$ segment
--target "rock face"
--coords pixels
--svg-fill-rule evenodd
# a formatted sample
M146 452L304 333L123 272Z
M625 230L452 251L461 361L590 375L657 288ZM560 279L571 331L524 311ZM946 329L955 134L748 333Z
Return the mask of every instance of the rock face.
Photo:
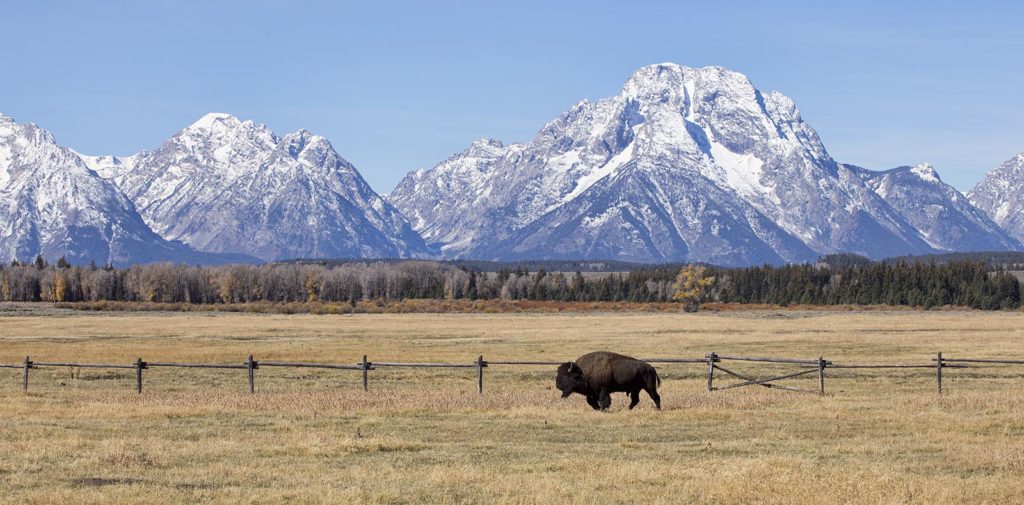
M1022 248L1021 244L995 223L981 210L971 204L965 196L951 186L943 182L930 164L920 164L912 167L906 166L882 172L878 172L848 165L845 167L855 172L880 196L894 208L899 211L908 222L920 231L924 239L934 248L946 251L997 251L1018 250Z
M86 157L96 172L112 180L132 200L147 223L166 239L179 240L201 251L243 253L267 260L299 258L426 257L432 253L400 213L374 192L352 165L338 155L327 139L302 130L278 138L267 127L226 114L210 113L172 137L157 149L124 158Z
M123 265L136 262L175 261L195 263L215 263L246 258L198 254L182 244L164 240L147 226L130 201L111 183L90 170L76 153L58 144L50 133L32 124L20 124L0 114L0 261L31 260L39 254L48 259L64 256L73 263L89 263Z
M727 265L810 260L822 253L845 251L876 257L931 252L935 250L903 216L865 183L857 172L835 162L790 99L776 92L762 93L741 74L717 67L691 68L671 64L642 67L625 83L619 95L593 102L582 101L543 127L530 143L505 146L493 140L479 141L433 168L410 173L388 197L433 246L441 248L445 256L493 259L544 258L600 258L639 261L703 261Z
M1000 167L989 172L983 180L966 195L973 204L984 211L998 224L1018 240L1024 241L1024 152L1003 163Z

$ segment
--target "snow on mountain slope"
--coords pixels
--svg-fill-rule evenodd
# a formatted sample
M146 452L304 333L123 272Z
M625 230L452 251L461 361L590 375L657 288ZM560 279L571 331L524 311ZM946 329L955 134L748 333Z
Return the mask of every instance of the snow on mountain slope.
M138 262L177 261L196 263L215 263L245 258L223 258L212 255L196 253L180 243L168 242L153 232L136 212L132 204L116 187L93 172L76 153L57 144L52 134L32 124L20 124L0 114L0 257L7 261L13 259L32 260L38 253L51 260L64 255L71 262L121 265Z
M458 247L457 242L473 238L476 229L460 229L458 225L450 226L445 224L456 223L461 215L484 203L491 195L492 188L488 186L489 174L497 162L521 149L520 145L505 146L498 140L482 139L474 142L463 152L452 156L429 171L421 170L411 173L401 181L397 189L387 198L398 207L405 205L409 210L405 215L416 229L428 243L443 244L447 247ZM411 204L415 198L423 202L432 197L433 202L417 206Z
M814 131L801 118L793 102L779 93L761 93L741 74L717 67L689 68L671 63L640 68L624 85L619 95L594 102L582 101L545 125L531 142L474 156L471 149L428 170L411 173L388 197L414 222L416 228L451 257L598 257L644 261L682 259L730 264L811 260L819 253L850 251L874 257L933 252L915 228L858 177L831 159Z
M265 126L221 113L210 113L183 130L156 149L123 159L89 158L97 171L116 183L134 203L147 223L166 239L179 240L201 251L244 253L266 260L297 258L422 257L432 254L401 214L369 187L352 165L338 155L327 139L301 130L279 138Z
M998 224L1019 241L1024 241L1024 152L1003 163L1000 167L989 172L984 179L975 186L967 195L970 201L976 206L984 211Z
M82 154L74 151L85 164L89 168L105 179L113 179L130 170L134 165L137 156L120 157L112 156L91 156Z
M1022 249L1021 244L1002 229L981 210L972 205L965 196L951 186L942 181L930 164L920 164L912 167L906 166L882 172L876 172L849 165L845 166L855 172L878 194L903 214L907 221L917 228L933 248L949 251L1001 251Z

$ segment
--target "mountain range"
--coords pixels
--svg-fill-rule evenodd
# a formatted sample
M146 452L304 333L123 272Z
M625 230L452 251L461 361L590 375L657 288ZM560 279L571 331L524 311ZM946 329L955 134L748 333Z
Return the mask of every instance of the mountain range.
M502 259L549 258L602 258L641 261L700 261L730 265L807 261L823 253L852 252L875 258L982 247L1007 250L1021 245L970 204L958 191L942 182L931 167L874 172L836 162L830 157L815 131L803 121L793 101L779 93L758 91L744 75L718 67L690 68L668 63L641 68L625 83L619 95L594 102L582 101L545 125L529 143L508 145L484 139L428 170L413 171L388 196L430 244L441 249L446 257Z
M245 261L250 259L240 255L214 255L198 252L179 242L166 240L153 231L136 211L131 201L112 183L88 168L81 158L68 148L58 145L51 134L31 124L17 124L9 117L0 115L0 258L30 260L40 254L47 258L65 257L71 262L121 265L142 262L170 261L206 264Z
M120 264L157 261L208 263L313 258L604 259L642 262L695 261L729 265L812 261L823 253L852 252L875 258L969 250L1020 250L1024 232L1024 154L1004 163L966 196L947 184L927 163L878 172L835 161L789 97L759 90L744 75L718 67L690 68L671 63L642 67L627 80L617 96L578 103L542 127L530 142L509 145L493 139L479 140L431 168L410 172L386 198L376 193L324 137L301 130L279 137L264 125L220 113L207 114L154 149L123 157L82 155L58 144L48 131L0 115L0 257L31 259L35 255Z
M971 204L968 198L954 188L942 182L938 174L930 164L923 163L912 167L906 166L880 172L871 171L852 166L847 166L856 173L879 195L899 212L913 226L917 229L924 240L935 249L941 251L1005 251L1021 249L1021 244L994 222L985 212Z
M340 156L326 138L300 130L279 138L265 126L220 113L208 114L173 136L154 151L144 151L128 157L82 157L86 164L115 184L125 193L145 220L160 236L183 242L200 251L243 253L267 261L292 258L427 257L432 253L395 208L373 191L354 167Z

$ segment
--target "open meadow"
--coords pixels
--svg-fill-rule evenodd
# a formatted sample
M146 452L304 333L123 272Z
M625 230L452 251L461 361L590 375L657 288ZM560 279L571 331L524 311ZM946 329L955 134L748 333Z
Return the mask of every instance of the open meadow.
M706 392L706 364L658 364L664 410L657 412L645 394L636 410L627 411L624 394L614 394L611 413L592 412L581 396L560 400L551 367L495 366L486 369L484 395L477 395L475 369L378 369L370 372L368 393L363 391L360 370L257 369L255 395L247 394L246 370L145 369L143 394L136 394L133 370L32 369L28 395L21 391L21 370L0 368L0 503L185 503L189 502L342 503L716 503L1024 503L1024 366L944 370L945 395L937 395L934 369L827 370L826 397L752 387ZM131 363L135 360L241 364L250 353L260 360L356 363L366 353L371 361L471 362L481 355L490 360L568 360L591 350L610 350L641 357L698 357L709 353L829 359L837 363L929 363L939 350L947 357L1024 357L1024 314L1019 312L825 311L773 310L684 313L596 312L592 313L276 315L209 313L80 312L19 306L0 312L0 364L24 360ZM730 363L728 367L761 376L795 370L793 365ZM782 383L816 389L814 374ZM718 375L716 385L737 382Z

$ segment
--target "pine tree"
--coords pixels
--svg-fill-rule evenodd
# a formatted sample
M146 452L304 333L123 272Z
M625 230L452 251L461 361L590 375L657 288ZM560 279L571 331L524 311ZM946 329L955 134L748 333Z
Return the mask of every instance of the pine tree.
M467 292L467 297L471 300L477 300L478 296L477 285L477 275L475 271L470 271Z
M578 269L575 273L571 284L569 290L572 300L577 301L582 301L586 287L584 278Z

